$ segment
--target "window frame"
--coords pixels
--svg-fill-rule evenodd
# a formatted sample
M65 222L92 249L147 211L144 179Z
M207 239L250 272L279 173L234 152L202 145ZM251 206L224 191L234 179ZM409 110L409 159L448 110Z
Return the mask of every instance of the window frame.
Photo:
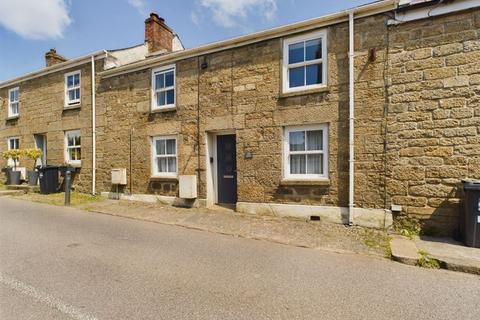
M283 39L283 51L282 74L282 93L290 93L315 89L326 88L328 84L328 54L327 47L328 45L327 32L326 28L318 31L308 33L293 37ZM289 52L288 47L292 44L318 39L321 38L322 50L322 58L314 60L295 63L291 65L288 63L289 59ZM289 85L289 68L305 66L322 63L322 83L302 86L290 88Z
M20 115L20 90L19 86L18 86L8 90L8 118L12 118L17 117ZM14 101L11 100L11 92L13 92L14 91L18 91L18 100ZM15 103L16 103L18 112L16 113L12 113L12 104Z
M283 179L288 180L323 180L329 178L329 147L328 143L329 137L329 127L327 123L324 124L289 126L284 127L283 158ZM314 131L316 130L322 130L322 134L323 150L314 152L306 150L302 151L294 151L294 154L323 154L323 174L290 174L290 157L291 153L290 148L289 134L292 132L305 131Z
M82 147L82 143L80 140L80 144L78 147L77 145L70 147L68 144L68 136L71 134L78 134L81 140L81 132L80 128L75 130L71 130L65 131L64 136L64 158L66 163L75 166L80 166L81 164L82 153L81 152ZM68 150L73 148L79 148L80 150L80 160L74 160L70 159L69 153Z
M7 137L7 150L16 150L20 149L20 137L18 136L9 136L11 137ZM13 140L18 140L17 148L16 149L12 149L10 146L10 141ZM13 162L12 158L8 158L10 159L7 159L7 165L11 167L12 166L14 166L14 162ZM20 160L18 160L17 163L17 168L20 164Z
M178 178L178 141L177 136L173 135L160 135L158 136L152 136L150 140L151 140L151 177L160 178ZM175 140L175 156L176 172L159 172L157 166L157 158L162 157L173 157L173 155L157 155L156 150L156 140Z
M77 70L75 71L69 72L64 74L64 108L70 108L75 107L81 104L81 96L82 92L81 85L82 80L81 79L81 70ZM68 77L76 75L77 73L79 76L79 85L71 88L68 88ZM76 90L74 89L79 89L79 98L74 100L69 100L69 91L72 90Z
M176 109L176 100L177 102L176 95L177 91L176 86L177 75L176 74L176 67L175 63L170 65L164 66L152 69L151 76L151 111L166 110ZM158 73L165 73L171 70L173 70L174 77L173 86L157 90L156 91L155 86L156 82L155 77ZM165 92L172 89L173 87L174 93L174 100L173 104L168 104L161 106L157 106L157 101L156 96L157 92L163 91Z

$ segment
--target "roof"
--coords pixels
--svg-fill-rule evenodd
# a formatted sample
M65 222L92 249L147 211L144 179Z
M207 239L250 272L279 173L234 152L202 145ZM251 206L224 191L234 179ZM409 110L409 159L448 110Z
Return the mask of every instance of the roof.
M282 26L238 37L216 42L210 44L152 57L113 69L98 73L105 78L145 69L162 64L172 63L176 61L193 57L212 53L250 44L257 42L276 38L295 33L306 31L347 21L350 12L354 12L356 18L359 18L389 11L396 9L398 0L381 0L335 13Z
M380 0L371 3L335 13L266 30L193 48L163 54L153 53L147 58L123 65L101 72L100 75L106 77L114 76L120 74L145 69L157 64L172 62L178 60L210 53L279 37L294 33L305 31L338 23L348 21L348 14L353 11L356 18L372 15L396 9L398 0ZM91 56L99 57L105 57L107 53L106 49L97 52L73 59L45 68L32 72L16 78L0 82L0 89L17 84L17 83L85 63L91 59ZM403 1L417 1L415 0L400 0Z

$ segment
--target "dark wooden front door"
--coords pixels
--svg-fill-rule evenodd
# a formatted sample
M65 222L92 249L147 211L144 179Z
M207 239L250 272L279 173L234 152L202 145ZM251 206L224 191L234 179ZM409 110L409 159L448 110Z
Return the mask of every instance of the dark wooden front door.
M219 135L217 138L217 164L218 172L217 170L218 188L217 190L218 194L218 203L237 203L237 186L236 153L236 139L235 135Z

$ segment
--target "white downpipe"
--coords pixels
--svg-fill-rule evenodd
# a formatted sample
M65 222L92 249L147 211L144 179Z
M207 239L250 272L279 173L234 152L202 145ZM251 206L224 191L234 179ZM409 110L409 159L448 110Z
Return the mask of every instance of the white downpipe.
M96 97L95 74L95 58L92 54L91 59L91 80L92 102L92 195L96 195Z
M355 54L354 45L354 11L352 10L348 12L349 16L349 200L348 223L349 225L353 225L354 194L354 167L355 163L354 150L354 119L355 121L354 112L354 96L355 92L354 87L355 82L354 75L354 58Z

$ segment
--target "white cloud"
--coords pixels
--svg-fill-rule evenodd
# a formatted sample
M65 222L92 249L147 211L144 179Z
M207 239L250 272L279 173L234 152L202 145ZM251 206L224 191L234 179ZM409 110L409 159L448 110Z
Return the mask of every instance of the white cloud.
M38 39L61 38L65 29L72 21L69 14L66 2L63 0L0 0L0 25L1 25L27 39Z
M221 26L231 28L241 26L245 19L252 15L259 16L266 20L270 21L275 18L277 10L277 0L198 0L198 3L201 8L209 10L211 12L214 22Z
M146 16L148 12L147 11L147 5L146 0L128 0L128 3L136 9L142 16Z

